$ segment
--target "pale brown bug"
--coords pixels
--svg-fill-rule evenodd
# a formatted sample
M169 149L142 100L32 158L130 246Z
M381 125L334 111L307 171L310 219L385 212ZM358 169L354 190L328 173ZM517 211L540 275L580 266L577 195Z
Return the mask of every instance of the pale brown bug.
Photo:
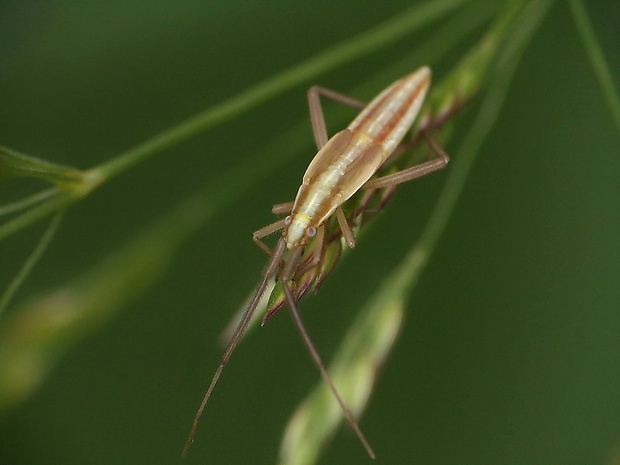
M450 158L427 136L426 140L437 155L435 159L389 175L371 179L396 149L416 119L430 85L431 70L424 66L395 82L385 89L366 106L361 102L330 90L315 86L309 89L308 97L311 120L315 141L319 150L306 171L294 202L273 207L274 213L291 212L287 217L254 232L253 238L257 245L269 254L270 258L262 274L262 278L230 341L196 414L183 451L185 456L193 441L199 419L224 368L242 337L271 278L275 276L281 281L286 301L302 339L321 375L339 404L346 418L370 457L374 458L375 454L332 382L316 349L302 322L291 286L303 250L311 237L319 245L313 248L312 266L319 261L323 242L325 221L335 213L343 236L349 247L354 247L355 240L341 207L359 189L375 189L397 185L445 167ZM321 95L353 107L364 108L347 128L328 138L320 100ZM272 251L261 239L281 229L283 234Z

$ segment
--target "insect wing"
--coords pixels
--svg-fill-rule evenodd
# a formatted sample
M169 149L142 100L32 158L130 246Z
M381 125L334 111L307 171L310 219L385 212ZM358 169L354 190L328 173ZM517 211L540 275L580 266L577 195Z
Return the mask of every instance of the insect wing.
M348 128L334 135L318 152L308 167L303 177L303 183L307 184L313 179L324 172L349 144L352 138L352 133Z
M372 145L358 156L354 162L349 166L338 188L339 205L348 199L364 185L373 175L379 168L383 160L383 156L385 152L383 147L379 145Z

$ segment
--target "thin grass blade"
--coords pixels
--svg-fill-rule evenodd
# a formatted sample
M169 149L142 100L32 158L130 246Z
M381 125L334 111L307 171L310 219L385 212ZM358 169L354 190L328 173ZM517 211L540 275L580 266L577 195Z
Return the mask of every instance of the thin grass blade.
M378 370L388 354L401 327L408 298L430 258L435 247L446 226L466 181L470 169L483 142L491 130L498 116L520 57L529 41L545 16L552 2L530 2L516 20L521 33L508 39L502 56L493 72L493 78L471 129L449 172L448 179L421 237L394 271L380 285L351 327L328 370L337 388L354 415L359 418L365 407L375 382ZM316 463L321 450L342 421L342 415L327 389L321 384L302 402L291 418L284 434L280 452L279 465L310 465Z

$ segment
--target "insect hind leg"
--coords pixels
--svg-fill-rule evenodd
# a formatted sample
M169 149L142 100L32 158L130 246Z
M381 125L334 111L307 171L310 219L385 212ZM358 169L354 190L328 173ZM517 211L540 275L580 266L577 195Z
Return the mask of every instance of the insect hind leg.
M392 174L369 180L363 187L365 189L374 189L386 187L391 187L420 177L443 168L447 165L450 160L448 155L445 152L432 138L427 131L422 131L422 136L427 144L436 155L434 159L397 172Z
M332 90L318 86L313 86L308 89L307 95L311 122L316 145L319 150L326 144L329 138L328 135L320 97L322 96L347 106L359 109L363 109L366 104L358 100Z

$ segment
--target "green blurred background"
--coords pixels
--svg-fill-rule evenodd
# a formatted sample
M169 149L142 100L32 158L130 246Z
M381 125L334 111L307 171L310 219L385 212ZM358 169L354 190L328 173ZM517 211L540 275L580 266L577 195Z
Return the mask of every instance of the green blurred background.
M407 319L394 352L386 363L362 425L382 464L620 464L620 137L602 97L565 2L556 3L522 59L498 123L479 156L450 223L411 300ZM399 1L313 2L194 1L30 2L0 2L0 144L59 163L85 168L98 164L184 119L404 11L411 3ZM291 199L312 153L312 135L308 126L307 148L184 243L157 285L92 336L73 347L32 397L0 418L0 465L181 463L180 453L196 407L221 355L216 338L257 281L266 257L251 243L250 232L271 221L270 205ZM69 209L50 249L16 298L6 318L24 301L68 283L113 253L195 191L215 181L308 117L304 89L315 82L347 93L381 69L429 39L438 26L431 25L422 32L296 88L258 108L135 167ZM281 434L291 411L319 378L286 315L281 315L244 342L234 356L204 416L187 463L275 463ZM439 173L401 187L391 204L316 295L301 301L308 328L326 359L374 288L418 238L447 173ZM616 1L599 1L586 4L613 75L620 76L620 7ZM45 229L42 222L0 244L0 285L6 286ZM369 463L354 436L344 429L332 440L321 463ZM33 191L41 182L19 180L0 184L2 205ZM431 64L437 81L480 36L483 27L456 51ZM471 110L458 115L448 153L458 151L459 125L467 126ZM390 82L368 82L367 99Z

